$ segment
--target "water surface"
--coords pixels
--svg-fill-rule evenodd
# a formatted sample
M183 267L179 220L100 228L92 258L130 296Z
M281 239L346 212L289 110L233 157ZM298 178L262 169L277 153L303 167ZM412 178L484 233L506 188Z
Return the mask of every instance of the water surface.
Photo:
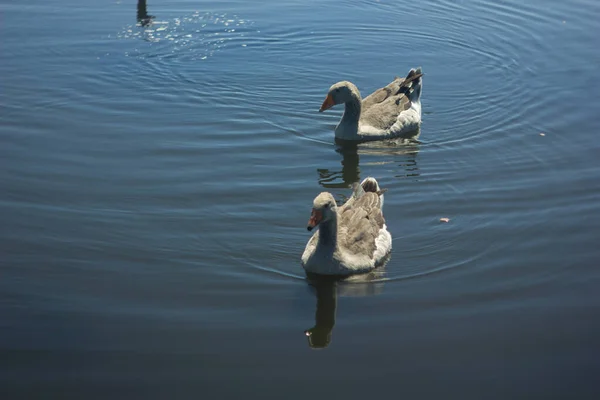
M171 0L148 3L146 13L131 2L2 1L0 177L0 264L0 389L6 398L163 398L167 397L272 398L407 396L415 398L597 398L600 348L599 241L600 212L599 73L600 4L591 0L559 2L427 1L211 1ZM387 190L384 213L394 240L392 256L385 268L353 282L307 281L298 260L309 236L305 228L314 195L326 189L342 202L350 193L350 184L371 175ZM332 132L343 110L317 111L331 83L351 79L365 95L416 66L424 67L423 124L417 142L390 141L351 146L336 144Z

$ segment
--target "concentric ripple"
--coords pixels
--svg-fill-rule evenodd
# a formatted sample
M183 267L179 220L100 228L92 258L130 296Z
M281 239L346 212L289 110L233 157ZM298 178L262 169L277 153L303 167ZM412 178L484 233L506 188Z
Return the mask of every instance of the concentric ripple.
M207 12L203 13L197 11L190 15L164 20L151 20L148 25L129 25L116 35L119 39L141 39L149 43L149 46L138 46L125 55L137 57L183 57L192 61L204 60L229 47L248 47L248 40L261 31L255 29L253 21L241 17L235 14Z

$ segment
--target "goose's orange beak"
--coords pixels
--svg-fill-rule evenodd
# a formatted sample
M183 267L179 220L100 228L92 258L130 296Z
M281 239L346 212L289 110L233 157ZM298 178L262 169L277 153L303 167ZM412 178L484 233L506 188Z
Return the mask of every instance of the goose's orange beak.
M319 110L319 112L322 112L334 106L335 104L333 99L331 95L328 94L321 106Z
M317 210L313 208L311 214L311 215L308 221L307 230L310 231L320 223L322 219L322 212Z

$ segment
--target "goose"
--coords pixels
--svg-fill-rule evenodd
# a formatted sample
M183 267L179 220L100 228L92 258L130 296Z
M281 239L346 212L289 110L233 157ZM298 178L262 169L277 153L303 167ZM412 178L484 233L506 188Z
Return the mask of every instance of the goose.
M319 228L309 240L301 257L302 265L307 273L323 275L348 275L367 272L384 263L391 250L392 244L392 239L385 223L382 211L383 197L383 191L375 178L367 177L360 185L355 184L353 194L345 204L338 206L332 194L328 192L322 192L314 199L312 211L307 226L308 231Z
M405 78L396 78L391 83L362 99L358 88L352 83L348 81L342 81L332 85L318 112L322 112L338 104L346 104L343 115L335 130L335 137L342 140L361 141L378 140L397 137L419 129L421 121L421 104L420 99L422 88L422 68L411 69Z

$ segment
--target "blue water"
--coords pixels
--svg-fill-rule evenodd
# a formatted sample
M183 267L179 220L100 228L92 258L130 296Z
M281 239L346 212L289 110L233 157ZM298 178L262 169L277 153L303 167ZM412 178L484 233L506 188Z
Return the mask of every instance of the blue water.
M0 395L4 398L375 398L596 398L600 393L600 267L600 144L599 3L595 1L387 1L149 1L146 12L155 18L138 21L135 1L4 1L0 1L0 222ZM310 234L305 229L313 197L325 189L342 202L350 193L349 185L367 176L375 176L387 190L383 215L393 238L393 253L385 268L351 282L314 282L307 280L298 261ZM365 95L418 66L424 67L423 122L417 142L386 141L352 146L336 144L332 135L343 109L317 113L329 86L340 80L352 80Z

